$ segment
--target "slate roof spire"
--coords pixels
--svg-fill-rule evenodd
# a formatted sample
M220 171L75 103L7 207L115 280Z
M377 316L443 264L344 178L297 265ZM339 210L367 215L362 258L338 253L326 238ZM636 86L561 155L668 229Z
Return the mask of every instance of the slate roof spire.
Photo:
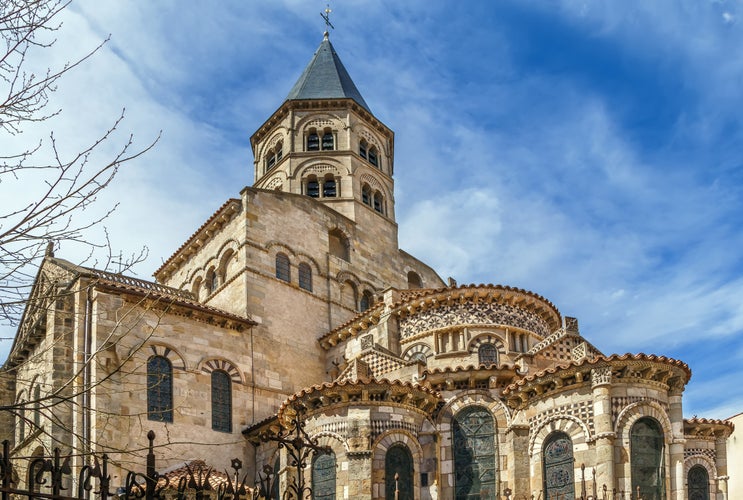
M371 113L371 111L355 85L329 40L328 32L325 32L322 42L309 63L287 96L286 100L350 98Z

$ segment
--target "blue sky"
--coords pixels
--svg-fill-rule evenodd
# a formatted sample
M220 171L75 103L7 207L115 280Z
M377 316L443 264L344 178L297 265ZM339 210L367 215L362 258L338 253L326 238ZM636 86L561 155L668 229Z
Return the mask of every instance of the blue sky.
M582 334L606 353L641 352L669 355L689 363L694 374L685 394L685 415L724 418L743 411L743 118L743 1L512 1L348 0L332 2L333 44L369 106L396 135L396 207L402 247L460 283L500 283L529 289L550 299L564 315L578 317ZM39 66L73 58L111 33L111 41L87 64L66 77L54 98L63 111L49 126L70 151L94 137L126 106L126 119L110 150L131 132L142 146L163 130L157 149L125 168L99 202L101 208L120 200L120 207L107 223L114 247L127 255L146 243L151 256L136 272L146 278L220 205L253 181L249 136L279 106L322 39L324 2L305 0L195 2L102 2L83 0L69 8L56 47L37 56ZM74 244L62 244L57 255L72 260L83 258ZM0 354L3 358L10 342L2 341ZM26 131L29 140L44 129Z

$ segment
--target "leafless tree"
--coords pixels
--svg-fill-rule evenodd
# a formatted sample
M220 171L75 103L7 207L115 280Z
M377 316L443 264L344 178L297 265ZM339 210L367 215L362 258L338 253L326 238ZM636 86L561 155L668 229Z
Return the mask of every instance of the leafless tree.
M110 127L99 134L98 138L76 153L68 154L57 143L52 132L46 140L25 145L20 136L29 124L51 120L62 110L50 108L50 98L60 79L93 56L108 40L70 62L37 73L31 66L35 54L52 47L62 26L60 18L71 0L0 0L0 34L4 46L0 50L0 134L17 138L18 149L14 151L0 150L0 183L6 191L11 185L15 193L29 193L26 197L20 196L15 203L3 200L0 210L0 325L16 324L27 304L27 298L41 258L59 241L73 241L87 246L91 253L98 248L108 249L108 260L101 265L104 269L112 260L107 235L96 241L89 234L92 227L100 225L117 206L110 206L97 211L98 215L91 217L89 207L112 181L121 165L141 155L153 147L157 139L141 148L135 147L131 134L115 153L101 161L101 146L112 139L123 118L123 114L113 118ZM128 259L128 264L142 259L145 254L137 254Z

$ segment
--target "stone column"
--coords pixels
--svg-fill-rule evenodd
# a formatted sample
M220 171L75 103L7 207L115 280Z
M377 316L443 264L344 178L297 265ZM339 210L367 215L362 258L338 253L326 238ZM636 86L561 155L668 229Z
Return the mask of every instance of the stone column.
M684 500L686 491L686 481L684 475L684 443L682 401L682 394L683 388L672 388L669 392L669 409L668 413L672 428L671 444L669 448L669 457L670 483L671 493L670 498L677 500Z
M526 425L513 425L510 429L512 436L513 468L512 483L508 485L500 484L501 495L507 486L511 489L513 494L512 498L530 495L532 487L531 480L529 454L529 427ZM541 489L541 484L537 489Z
M616 484L615 471L614 443L615 437L612 421L611 394L611 383L612 375L610 366L595 367L591 372L594 419L596 438L595 444L596 450L596 485L601 490L605 484L609 492L613 490Z
M715 462L718 477L716 479L718 486L718 497L721 496L723 500L727 500L728 496L727 491L728 469L727 464L727 436L716 432L715 441Z

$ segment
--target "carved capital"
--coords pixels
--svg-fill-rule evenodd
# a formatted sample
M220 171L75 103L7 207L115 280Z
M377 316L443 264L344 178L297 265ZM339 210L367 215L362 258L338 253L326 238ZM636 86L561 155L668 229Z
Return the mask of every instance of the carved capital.
M612 372L611 367L607 366L602 367L596 367L591 370L591 376L592 388L598 387L598 386L611 384L612 378Z

